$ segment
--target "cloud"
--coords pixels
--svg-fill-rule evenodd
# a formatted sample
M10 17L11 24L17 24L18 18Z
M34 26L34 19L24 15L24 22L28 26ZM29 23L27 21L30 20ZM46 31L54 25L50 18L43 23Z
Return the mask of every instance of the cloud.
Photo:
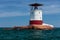
M29 15L29 13L25 13L15 12L3 12L5 13L0 13L0 17L8 17L19 16L25 16Z
M43 12L44 14L57 14L57 13L60 13L60 6L58 5L53 4L53 5L47 5L47 6L43 6ZM27 13L24 13L25 11L24 12L19 12L19 11L18 12L15 12L15 10L14 11L9 10L9 11L2 11L2 12L0 12L0 17L26 16L29 15L28 10ZM23 9L23 10L25 10ZM16 6L16 5L15 5ZM9 12L10 11L10 12Z
M47 14L55 14L60 13L60 5L56 5L54 4L52 5L44 6L43 9L44 13Z
M17 1L16 0L4 0L4 1L0 1L0 17L12 17L12 16L26 16L26 15L29 15L28 10L29 8L27 7L29 3L31 2L27 0L26 1L24 0L24 2L20 0L17 0ZM44 6L43 6L43 12L44 14L57 14L57 13L60 13L60 4L58 4L58 1L57 2L56 1L54 2L53 1L48 2L48 1L43 1L44 4ZM29 2L28 4L27 2ZM16 11L18 11L17 13ZM26 12L26 13L23 13ZM25 11L23 12L23 11ZM39 0L40 1L40 0ZM52 2L52 3L51 3ZM59 2L60 3L60 2ZM27 10L26 9L27 9ZM20 11L20 12L19 12ZM22 12L22 13L21 12Z

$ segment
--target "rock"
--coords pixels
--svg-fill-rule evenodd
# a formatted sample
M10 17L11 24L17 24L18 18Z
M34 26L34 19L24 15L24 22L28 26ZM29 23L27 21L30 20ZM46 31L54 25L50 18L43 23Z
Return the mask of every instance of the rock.
M28 26L17 26L12 29L32 29L43 30L50 30L54 28L48 25L30 25Z

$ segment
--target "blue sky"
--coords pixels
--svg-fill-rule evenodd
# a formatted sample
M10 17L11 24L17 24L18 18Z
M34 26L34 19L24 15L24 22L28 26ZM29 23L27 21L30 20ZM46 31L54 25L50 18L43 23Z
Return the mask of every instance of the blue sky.
M42 7L43 13L43 22L54 25L56 27L60 27L60 0L0 0L0 27L10 27L17 26L21 26L25 25L23 26L29 25L30 14L29 16L30 12L30 9L29 4L37 2L37 3L41 3L45 6Z

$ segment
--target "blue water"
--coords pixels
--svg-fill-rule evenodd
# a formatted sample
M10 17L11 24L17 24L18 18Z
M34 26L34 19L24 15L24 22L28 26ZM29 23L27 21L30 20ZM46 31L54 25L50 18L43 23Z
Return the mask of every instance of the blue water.
M58 27L57 29L49 30L33 30L31 29L27 30L29 29L25 30L6 30L0 29L0 40L60 40L60 29Z

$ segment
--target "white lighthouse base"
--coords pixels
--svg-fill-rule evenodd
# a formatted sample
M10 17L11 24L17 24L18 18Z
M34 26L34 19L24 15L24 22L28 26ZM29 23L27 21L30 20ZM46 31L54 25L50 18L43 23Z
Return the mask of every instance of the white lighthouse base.
M49 26L53 28L54 28L54 26L50 24L43 23L42 25Z

